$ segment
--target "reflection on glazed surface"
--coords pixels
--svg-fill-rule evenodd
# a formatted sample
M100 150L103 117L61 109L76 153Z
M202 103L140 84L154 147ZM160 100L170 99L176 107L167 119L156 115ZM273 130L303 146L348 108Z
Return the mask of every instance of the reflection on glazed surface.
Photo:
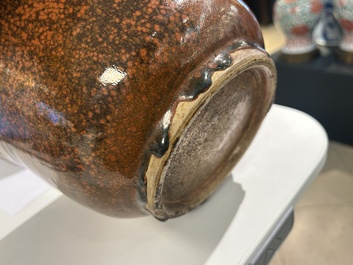
M215 69L216 65L208 65L212 53L216 58L227 48L237 43L247 43L263 46L262 38L256 21L240 2L223 0L148 0L144 1L112 0L81 1L77 0L59 0L53 1L37 0L19 1L1 0L0 8L0 153L11 160L26 166L47 179L72 198L108 215L119 216L131 216L140 215L144 213L145 187L144 172L148 158L157 145L168 140L162 135L167 122L163 115L171 110L174 101L196 87L190 85L187 81L202 75L204 69Z

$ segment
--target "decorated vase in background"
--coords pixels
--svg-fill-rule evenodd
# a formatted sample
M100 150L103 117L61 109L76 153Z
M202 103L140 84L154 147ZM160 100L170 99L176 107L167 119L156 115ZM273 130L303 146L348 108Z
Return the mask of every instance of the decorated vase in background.
M334 0L324 0L324 6L319 23L317 25L314 30L314 38L317 44L318 45L328 47L335 47L339 46L343 36L342 30L339 24L334 15L335 5Z
M338 21L342 28L343 32L343 38L339 46L340 51L339 53L339 57L341 60L349 63L353 63L353 0L335 0L336 6L336 16Z
M323 7L321 0L276 0L274 8L274 23L282 32L286 39L285 45L281 51L283 58L289 61L296 62L309 60L317 54L315 42L313 40L312 34L315 27L320 18Z

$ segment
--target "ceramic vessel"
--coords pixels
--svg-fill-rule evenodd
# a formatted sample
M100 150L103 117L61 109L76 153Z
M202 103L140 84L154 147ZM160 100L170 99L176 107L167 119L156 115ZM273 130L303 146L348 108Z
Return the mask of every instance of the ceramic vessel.
M312 34L315 27L320 18L321 11L323 6L321 0L276 0L274 7L274 23L283 33L286 39L285 45L280 52L289 59L303 61L311 59L316 53L316 46L314 40L313 42Z
M263 48L263 39L257 22L243 2L231 0L142 0L138 1L118 0L81 1L77 0L36 0L18 1L2 0L0 6L0 156L17 164L25 166L46 179L69 197L86 206L108 215L120 217L133 217L150 214L161 220L179 216L189 211L205 200L228 174L247 148L257 131L273 100L276 77L275 66Z
M353 1L349 0L335 0L336 6L336 16L343 30L343 38L339 46L340 51L339 56L343 61L349 62L353 62Z
M321 46L328 47L338 47L341 42L343 35L342 29L339 24L334 15L335 9L335 5L334 0L323 0L324 5L323 12L322 12L320 20L315 28L314 33L314 37L316 44Z

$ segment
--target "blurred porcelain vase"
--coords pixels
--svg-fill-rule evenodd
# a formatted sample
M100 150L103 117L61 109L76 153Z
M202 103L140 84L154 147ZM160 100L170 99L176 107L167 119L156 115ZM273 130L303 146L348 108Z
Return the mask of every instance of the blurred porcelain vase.
M323 0L324 8L319 22L315 28L314 33L314 38L317 44L317 45L325 47L338 47L342 40L343 34L341 27L338 22L334 15L336 7L335 6L334 0Z
M313 31L320 17L323 7L321 0L276 0L274 7L274 23L284 35L286 39L285 46L282 48L281 53L288 56L293 56L303 60L310 59L315 54L316 46L312 36Z
M230 172L250 144L272 103L276 80L276 71L273 63L263 48L263 38L257 21L242 1L228 0L100 0L92 1L70 0L1 0L0 8L0 156L30 169L47 180L72 199L103 214L119 217L134 217L150 214L161 220L183 215L204 201Z
M341 59L348 62L353 62L353 1L351 0L335 0L336 8L336 17L343 30L343 38L339 46L340 52L341 50L340 57Z

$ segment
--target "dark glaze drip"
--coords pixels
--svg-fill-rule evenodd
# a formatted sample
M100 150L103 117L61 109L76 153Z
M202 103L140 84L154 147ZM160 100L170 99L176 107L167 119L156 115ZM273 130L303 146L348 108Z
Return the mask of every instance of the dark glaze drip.
M212 77L214 72L227 69L229 67L233 64L233 60L230 56L231 53L238 49L246 49L255 47L261 49L263 49L256 44L243 41L234 44L229 47L214 58L214 60L209 62L207 67L206 67L201 71L201 75L197 77L194 76L191 80L189 88L183 96L189 101L193 100L198 97L198 95L206 91L212 84Z
M197 77L193 77L190 82L189 88L185 93L183 96L185 98L189 101L194 100L200 94L206 91L212 84L212 76L215 72L220 70L224 70L232 65L233 61L229 54L225 51L220 54L214 58L213 62L210 62L208 67L206 67L201 71L201 75Z
M146 171L148 167L149 155L147 154L145 154L142 161L143 161L143 163L139 169L138 173L137 171L138 180L137 191L138 197L138 201L141 205L142 206L141 209L145 209L145 205L147 201L147 180L145 177L145 171Z
M169 136L168 134L170 126L166 127L168 128L161 129L161 131L159 134L159 136L154 139L150 146L150 153L154 155L159 158L160 158L165 154L169 147Z
M256 44L243 41L235 43L219 54L214 57L214 59L208 62L207 66L202 69L199 76L194 76L191 80L187 90L180 96L180 100L177 102L184 101L191 101L197 98L200 94L205 92L212 84L212 78L213 74L217 71L224 70L230 67L234 63L230 55L233 52L238 49L247 49L255 47L262 50L263 49ZM169 133L170 123L169 126L165 128L160 124L160 132L156 134L156 136L150 146L150 153L160 158L165 154L169 147L169 138L168 131Z

